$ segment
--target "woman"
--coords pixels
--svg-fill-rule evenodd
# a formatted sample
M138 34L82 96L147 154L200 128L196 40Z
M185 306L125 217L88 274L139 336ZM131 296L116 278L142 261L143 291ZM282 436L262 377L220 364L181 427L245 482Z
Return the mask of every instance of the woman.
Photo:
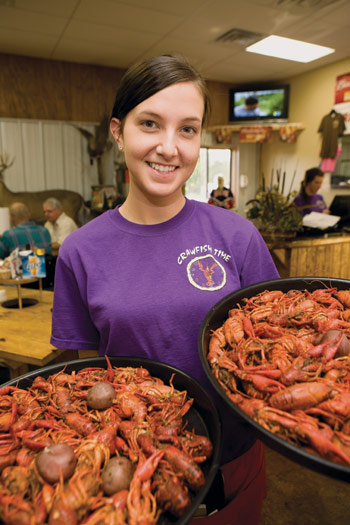
M118 146L124 153L130 176L129 194L123 204L93 220L68 237L60 249L56 272L52 335L51 342L55 347L73 349L98 349L100 355L135 355L160 361L180 368L196 379L213 395L221 412L226 440L223 454L225 491L222 495L224 508L210 518L197 518L204 523L234 523L257 524L264 493L264 458L261 446L250 429L236 420L216 395L202 368L197 348L198 333L205 315L219 299L243 286L267 279L277 278L278 274L264 242L252 223L232 212L185 198L182 188L194 170L199 156L202 125L208 113L209 102L204 81L195 69L182 58L171 55L161 55L137 64L126 73L118 89L112 114L111 131Z
M322 170L316 167L310 169L305 172L304 180L302 181L299 193L294 199L293 203L298 210L303 216L308 214L313 211L321 213L329 213L329 211L322 196L316 192L320 189L323 182L324 174Z
M233 194L230 189L225 187L224 183L224 179L221 175L218 178L218 187L214 190L212 190L208 203L214 205L228 209L233 209L235 204L234 198Z

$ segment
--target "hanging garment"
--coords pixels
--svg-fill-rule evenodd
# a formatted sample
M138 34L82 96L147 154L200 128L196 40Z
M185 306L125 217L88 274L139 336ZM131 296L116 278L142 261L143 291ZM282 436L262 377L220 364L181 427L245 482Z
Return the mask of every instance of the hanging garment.
M338 138L342 135L345 130L345 123L343 115L333 110L331 112L323 117L319 127L318 132L322 132L322 143L321 150L320 154L321 158L335 158L337 153L338 143Z
M321 170L325 173L333 173L334 170L337 162L338 158L342 152L342 148L338 144L336 156L333 158L323 158L320 165Z

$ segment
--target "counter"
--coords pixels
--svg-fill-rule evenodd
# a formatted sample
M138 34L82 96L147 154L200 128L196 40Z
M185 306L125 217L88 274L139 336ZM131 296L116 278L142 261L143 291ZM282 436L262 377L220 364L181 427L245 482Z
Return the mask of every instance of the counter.
M292 240L270 242L266 242L281 277L316 276L350 279L350 233L340 233L338 234L331 234L319 237L297 237Z

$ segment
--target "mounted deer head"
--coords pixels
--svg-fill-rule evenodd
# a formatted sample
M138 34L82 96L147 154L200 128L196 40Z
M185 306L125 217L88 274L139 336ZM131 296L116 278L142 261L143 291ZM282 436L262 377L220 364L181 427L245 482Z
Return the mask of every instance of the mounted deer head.
M98 172L99 184L102 185L104 184L104 176L101 159L105 152L107 152L111 149L113 145L112 141L108 140L109 128L109 119L108 115L104 115L100 123L95 126L95 134L93 134L89 131L85 129L78 126L74 126L88 141L87 149L90 159L91 166L95 158L97 159L98 167Z
M10 162L8 155L4 153L5 154L1 154L0 152L0 181L4 181L4 174L5 170L9 168L14 162L14 157Z

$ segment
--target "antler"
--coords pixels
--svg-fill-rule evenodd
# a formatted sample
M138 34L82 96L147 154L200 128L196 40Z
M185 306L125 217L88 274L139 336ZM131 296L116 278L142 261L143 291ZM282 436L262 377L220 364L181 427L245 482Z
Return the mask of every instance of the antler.
M2 178L4 171L11 166L14 162L14 157L10 162L8 155L4 153L5 154L1 154L0 152L0 178Z

